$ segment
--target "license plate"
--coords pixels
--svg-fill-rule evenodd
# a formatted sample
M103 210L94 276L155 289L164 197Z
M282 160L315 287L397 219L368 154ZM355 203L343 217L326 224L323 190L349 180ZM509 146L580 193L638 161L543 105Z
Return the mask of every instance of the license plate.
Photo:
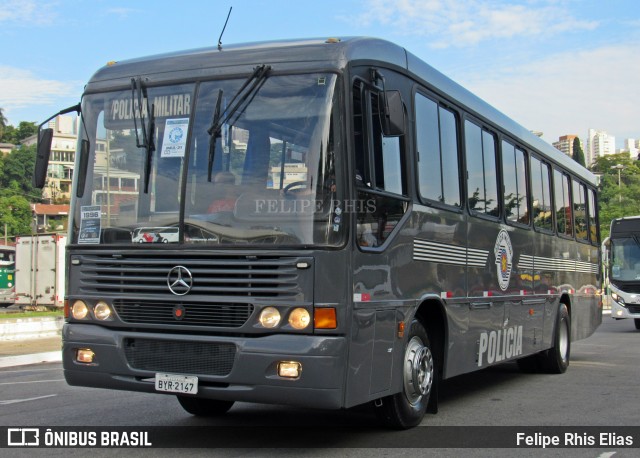
M188 376L172 374L156 373L155 376L155 388L157 391L170 392L185 394L197 394L198 390L198 378L194 376Z

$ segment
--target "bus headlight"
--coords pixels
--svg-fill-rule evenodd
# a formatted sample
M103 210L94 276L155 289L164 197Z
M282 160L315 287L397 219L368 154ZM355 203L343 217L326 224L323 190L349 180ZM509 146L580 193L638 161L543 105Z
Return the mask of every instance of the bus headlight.
M307 327L311 321L309 312L303 308L295 308L290 314L288 320L289 324L296 330L301 330Z
M83 320L87 318L89 311L88 307L82 300L78 300L73 303L72 310L72 314L73 318L79 320Z
M612 299L622 305L625 305L624 301L622 298L622 297L615 293L611 293L611 295Z
M111 310L108 304L104 301L100 301L95 305L94 310L94 315L96 319L104 321L111 319Z
M262 326L266 328L274 328L280 323L281 317L279 311L274 307L265 307L261 312L259 316L259 321Z

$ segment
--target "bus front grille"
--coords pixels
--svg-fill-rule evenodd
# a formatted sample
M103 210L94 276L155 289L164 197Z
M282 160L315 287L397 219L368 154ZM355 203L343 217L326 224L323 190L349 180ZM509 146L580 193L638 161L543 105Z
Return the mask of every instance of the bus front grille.
M199 375L226 376L232 371L236 350L235 345L230 343L218 343L141 339L125 339L124 344L125 354L128 364L134 369L158 372L165 372L181 374Z
M194 254L186 256L182 254L168 255L164 253L151 252L143 254L134 253L115 256L108 254L90 254L82 256L76 276L79 278L78 289L79 294L104 294L125 295L130 298L161 294L176 298L170 291L168 283L168 276L171 270L179 266L186 268L192 277L192 286L186 297L210 300L214 296L286 298L302 298L304 290L300 280L300 271L295 267L301 260L311 264L311 258L260 256L246 256Z
M114 307L120 319L124 322L132 324L148 324L210 326L229 328L238 328L244 325L253 312L254 308L253 304L243 303L200 303L180 302L174 303L158 302L147 300L114 300Z

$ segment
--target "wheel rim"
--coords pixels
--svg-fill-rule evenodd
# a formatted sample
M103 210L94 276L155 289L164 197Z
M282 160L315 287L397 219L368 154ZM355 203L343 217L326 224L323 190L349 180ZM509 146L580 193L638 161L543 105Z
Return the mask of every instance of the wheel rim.
M564 318L560 324L559 332L558 337L558 345L559 355L564 363L568 360L569 341L569 336L567 322Z
M424 345L419 337L414 336L407 345L404 362L404 390L406 398L411 405L415 405L419 403L423 397L429 395L433 381L433 358L430 349Z

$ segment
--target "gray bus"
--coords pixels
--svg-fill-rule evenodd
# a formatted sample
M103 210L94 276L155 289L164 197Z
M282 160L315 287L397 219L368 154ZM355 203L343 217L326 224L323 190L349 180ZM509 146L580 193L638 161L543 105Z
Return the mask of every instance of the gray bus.
M334 38L249 44L181 52L108 64L89 79L80 105L64 110L81 112L70 221L68 300L69 315L62 335L65 379L72 385L173 394L191 415L222 415L237 401L336 409L371 403L382 420L393 428L412 428L437 407L438 388L442 380L514 359L526 371L564 372L569 364L571 341L591 335L602 320L599 286L599 241L595 176L398 45L372 38ZM135 243L135 235L143 227L178 227L178 236L167 243ZM41 129L35 183L43 185L51 131Z
M605 277L608 281L608 298L611 309L611 318L618 320L629 318L634 319L635 328L640 330L640 215L613 219L611 225L610 235L603 243L603 256L605 260Z

